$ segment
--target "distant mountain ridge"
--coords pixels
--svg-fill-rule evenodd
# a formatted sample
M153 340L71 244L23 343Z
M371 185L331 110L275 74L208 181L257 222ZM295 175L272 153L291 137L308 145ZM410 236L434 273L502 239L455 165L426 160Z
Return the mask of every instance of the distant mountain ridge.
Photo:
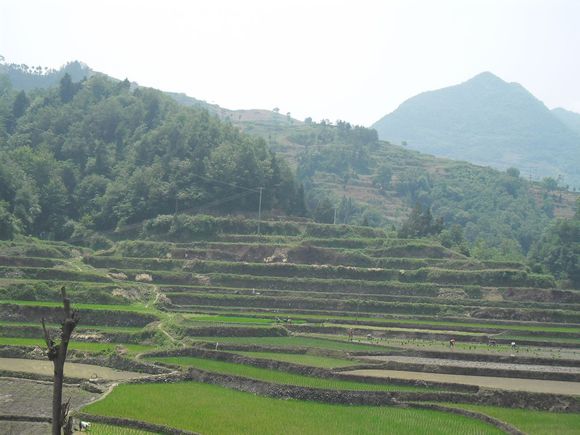
M0 76L6 76L12 88L19 91L23 90L27 92L36 88L46 89L57 85L63 76L68 73L74 83L97 74L102 74L114 80L121 80L93 70L85 63L78 61L72 61L58 69L51 69L39 66L31 66L23 64L4 63L4 58L0 55ZM163 92L182 105L204 109L224 120L229 120L236 124L243 124L249 122L259 122L276 125L292 125L302 122L291 118L289 114L283 115L276 110L255 109L231 110L187 95L183 93L165 91ZM136 82L131 86L139 86Z
M78 61L72 61L57 70L38 66L31 66L24 64L13 64L0 62L0 75L6 75L8 78L12 87L17 90L23 90L27 92L36 88L48 88L57 85L63 76L68 73L71 77L72 81L77 82L89 77L96 73L85 64ZM4 59L0 56L0 61Z
M580 164L580 115L562 109L551 111L539 100L519 84L506 82L489 72L484 72L461 84L420 94L405 101L394 111L373 124L381 139L397 143L407 143L410 148L436 155L504 169L513 166L525 173L530 169L538 177L561 177L564 183L580 186L580 173L577 169Z

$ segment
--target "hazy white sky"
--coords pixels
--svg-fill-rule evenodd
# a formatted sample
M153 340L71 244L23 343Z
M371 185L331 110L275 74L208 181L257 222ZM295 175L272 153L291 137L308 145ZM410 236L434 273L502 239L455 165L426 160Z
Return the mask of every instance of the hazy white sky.
M580 112L580 0L423 0L345 1L303 0L187 1L102 0L96 1L34 0L0 0L0 53L10 62L57 67L71 60L80 60L97 70L122 79L126 77L143 85L179 92L233 109L277 107L297 118L338 119L368 125L394 109L404 100L420 92L461 82L482 71L491 71L506 80L520 83L551 107L559 106Z

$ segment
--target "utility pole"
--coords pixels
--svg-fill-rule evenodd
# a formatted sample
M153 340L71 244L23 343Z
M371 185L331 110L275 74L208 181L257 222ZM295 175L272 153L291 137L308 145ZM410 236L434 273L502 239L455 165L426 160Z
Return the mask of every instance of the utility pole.
M259 199L258 218L258 231L257 229L258 235L260 235L260 231L261 215L262 199L262 195L263 187L260 187L259 190Z
M337 217L337 208L335 205L334 209L334 213L333 224L336 225Z

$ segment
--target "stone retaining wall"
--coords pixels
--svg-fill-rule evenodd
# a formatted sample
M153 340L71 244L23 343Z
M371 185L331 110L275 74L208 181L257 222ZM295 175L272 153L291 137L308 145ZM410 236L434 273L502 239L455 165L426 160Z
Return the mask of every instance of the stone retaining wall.
M157 316L150 314L127 311L101 310L82 309L82 319L83 325L131 326L141 327L158 320ZM2 310L0 310L0 321L25 322L41 322L42 318L45 318L47 323L53 323L60 324L62 321L62 307L54 306L27 305L9 304L2 304Z
M153 376L148 378L134 379L127 382L132 384L153 383L165 383L191 381L213 384L246 392L282 399L310 400L326 403L375 406L382 405L398 405L405 402L440 402L463 403L524 409L558 412L580 412L580 398L571 396L511 391L481 389L478 393L442 392L365 391L335 390L322 389L278 384L230 375L220 374L191 368L185 373Z
M74 418L86 421L110 425L123 427L145 431L153 433L171 435L200 435L194 432L172 428L168 426L155 424L136 420L127 419L83 413L75 413Z
M196 348L184 348L168 351L151 352L143 355L148 357L185 356L190 356L242 364L260 368L282 371L301 375L342 380L352 380L375 384L389 384L411 386L431 387L456 391L477 392L479 388L476 386L472 386L460 384L401 379L385 379L374 377L363 377L338 373L328 369L297 364L287 362L256 358L253 358L242 355L226 352Z
M479 367L470 367L439 365L427 363L423 364L419 362L415 363L409 362L389 361L384 363L371 365L357 366L353 370L360 369L412 371L413 372L435 373L460 375L485 376L547 380L558 381L580 382L580 374L576 373L550 372L548 367L542 372L517 369L506 369Z
M408 356L454 360L458 360L484 362L512 363L523 364L540 365L553 366L580 367L580 360L535 357L522 355L516 352L513 356L505 354L495 354L469 353L453 351L434 351L410 349L406 350L389 349L388 353L386 352L349 352L353 356L371 356L376 355L378 356L385 355Z

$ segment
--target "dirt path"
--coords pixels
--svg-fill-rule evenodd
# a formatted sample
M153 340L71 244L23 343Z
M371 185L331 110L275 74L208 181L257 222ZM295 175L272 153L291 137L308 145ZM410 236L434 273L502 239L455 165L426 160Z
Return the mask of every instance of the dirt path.
M147 374L133 372L116 370L111 368L85 364L73 363L65 363L65 375L75 378L87 378L96 377L108 380L124 380L150 376ZM0 370L16 372L32 373L50 376L52 376L54 368L52 362L41 360L35 360L12 358L0 358Z
M568 373L580 374L580 367L549 366L545 365L537 365L510 363L490 362L453 360L438 358L415 357L401 356L362 356L360 358L374 362L385 362L392 361L405 363L421 364L454 367L483 368L498 370L520 370L534 372L545 372Z
M163 334L167 337L168 337L171 342L173 343L177 343L179 341L176 339L167 332L163 327L161 322L160 321L157 325L157 329Z
M367 369L363 370L344 371L340 373L358 376L369 376L381 378L410 379L429 381L454 383L470 385L475 385L487 388L517 391L523 391L571 395L580 395L580 383L575 382L553 381L498 377L476 376L428 373L404 371L386 370L377 370Z

